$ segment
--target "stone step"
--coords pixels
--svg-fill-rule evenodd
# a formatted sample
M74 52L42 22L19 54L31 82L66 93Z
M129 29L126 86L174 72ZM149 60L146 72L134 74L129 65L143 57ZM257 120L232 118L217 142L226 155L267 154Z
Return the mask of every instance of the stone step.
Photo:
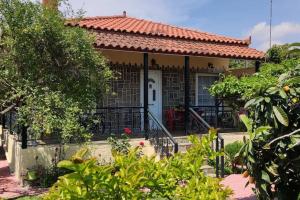
M216 178L216 174L214 173L210 173L208 174L204 174L207 176L214 178Z
M204 173L207 174L214 174L215 173L215 169L211 166L208 165L204 165L201 167L201 171L202 169Z

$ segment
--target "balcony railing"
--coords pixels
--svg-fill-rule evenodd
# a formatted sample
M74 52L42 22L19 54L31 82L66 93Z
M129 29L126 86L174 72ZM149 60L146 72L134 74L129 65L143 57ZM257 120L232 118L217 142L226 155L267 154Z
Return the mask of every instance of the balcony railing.
M229 128L231 129L236 128L235 120L235 116L234 112L231 107L227 106L192 106L193 109L208 123L212 126L220 128L225 128L223 129Z
M144 137L143 123L143 107L101 107L103 108L98 108L94 114L93 121L94 119L94 125L91 129L95 139L100 138L105 138L113 134L117 136L123 133L124 128L130 128L132 131L132 137Z

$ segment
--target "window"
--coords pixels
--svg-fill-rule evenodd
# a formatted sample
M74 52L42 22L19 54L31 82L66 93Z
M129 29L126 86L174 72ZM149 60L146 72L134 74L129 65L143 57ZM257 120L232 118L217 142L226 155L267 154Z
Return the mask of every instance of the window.
M207 76L199 74L199 75L196 76L197 79L196 84L197 82L196 89L197 93L196 102L198 106L213 106L215 105L215 101L214 97L209 94L208 88L216 81L218 77L213 75L207 75Z

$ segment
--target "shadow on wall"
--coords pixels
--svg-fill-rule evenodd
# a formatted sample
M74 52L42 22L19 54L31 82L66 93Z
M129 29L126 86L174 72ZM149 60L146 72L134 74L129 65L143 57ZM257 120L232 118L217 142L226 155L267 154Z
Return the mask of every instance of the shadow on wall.
M59 144L55 145L48 145L30 146L26 149L21 149L21 143L14 141L15 146L14 150L10 148L9 151L14 151L13 158L15 162L10 164L10 168L14 168L15 175L18 180L22 180L22 175L26 174L28 169L31 169L37 165L40 165L45 167L53 165L53 162L56 156L57 150L60 146ZM72 156L79 150L84 147L87 147L90 151L90 155L98 159L100 163L107 163L112 162L111 146L109 145L107 141L97 141L84 145L74 144L64 145L61 149L61 155L60 159L68 159ZM147 156L151 156L155 155L155 151L153 147L149 142L150 141L143 141L145 144L143 148L143 153ZM129 143L134 147L138 146L142 139L131 139Z

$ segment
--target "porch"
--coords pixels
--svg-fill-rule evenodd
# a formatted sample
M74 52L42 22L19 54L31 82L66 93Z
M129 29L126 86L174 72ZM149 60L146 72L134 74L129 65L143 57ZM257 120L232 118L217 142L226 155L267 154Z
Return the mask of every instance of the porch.
M102 135L113 133L120 133L126 127L132 128L135 136L146 134L151 124L147 113L150 111L155 118L173 135L177 136L200 132L190 127L195 125L190 114L190 109L195 110L209 125L228 131L234 130L237 126L237 114L220 99L216 99L209 94L208 89L218 78L220 73L225 73L228 67L229 62L229 58L187 56L149 53L119 51L103 50L103 54L109 59L111 68L120 76L115 80L111 81L112 94L105 98L99 103L99 107L96 114L102 117L101 123L98 127L99 131Z

